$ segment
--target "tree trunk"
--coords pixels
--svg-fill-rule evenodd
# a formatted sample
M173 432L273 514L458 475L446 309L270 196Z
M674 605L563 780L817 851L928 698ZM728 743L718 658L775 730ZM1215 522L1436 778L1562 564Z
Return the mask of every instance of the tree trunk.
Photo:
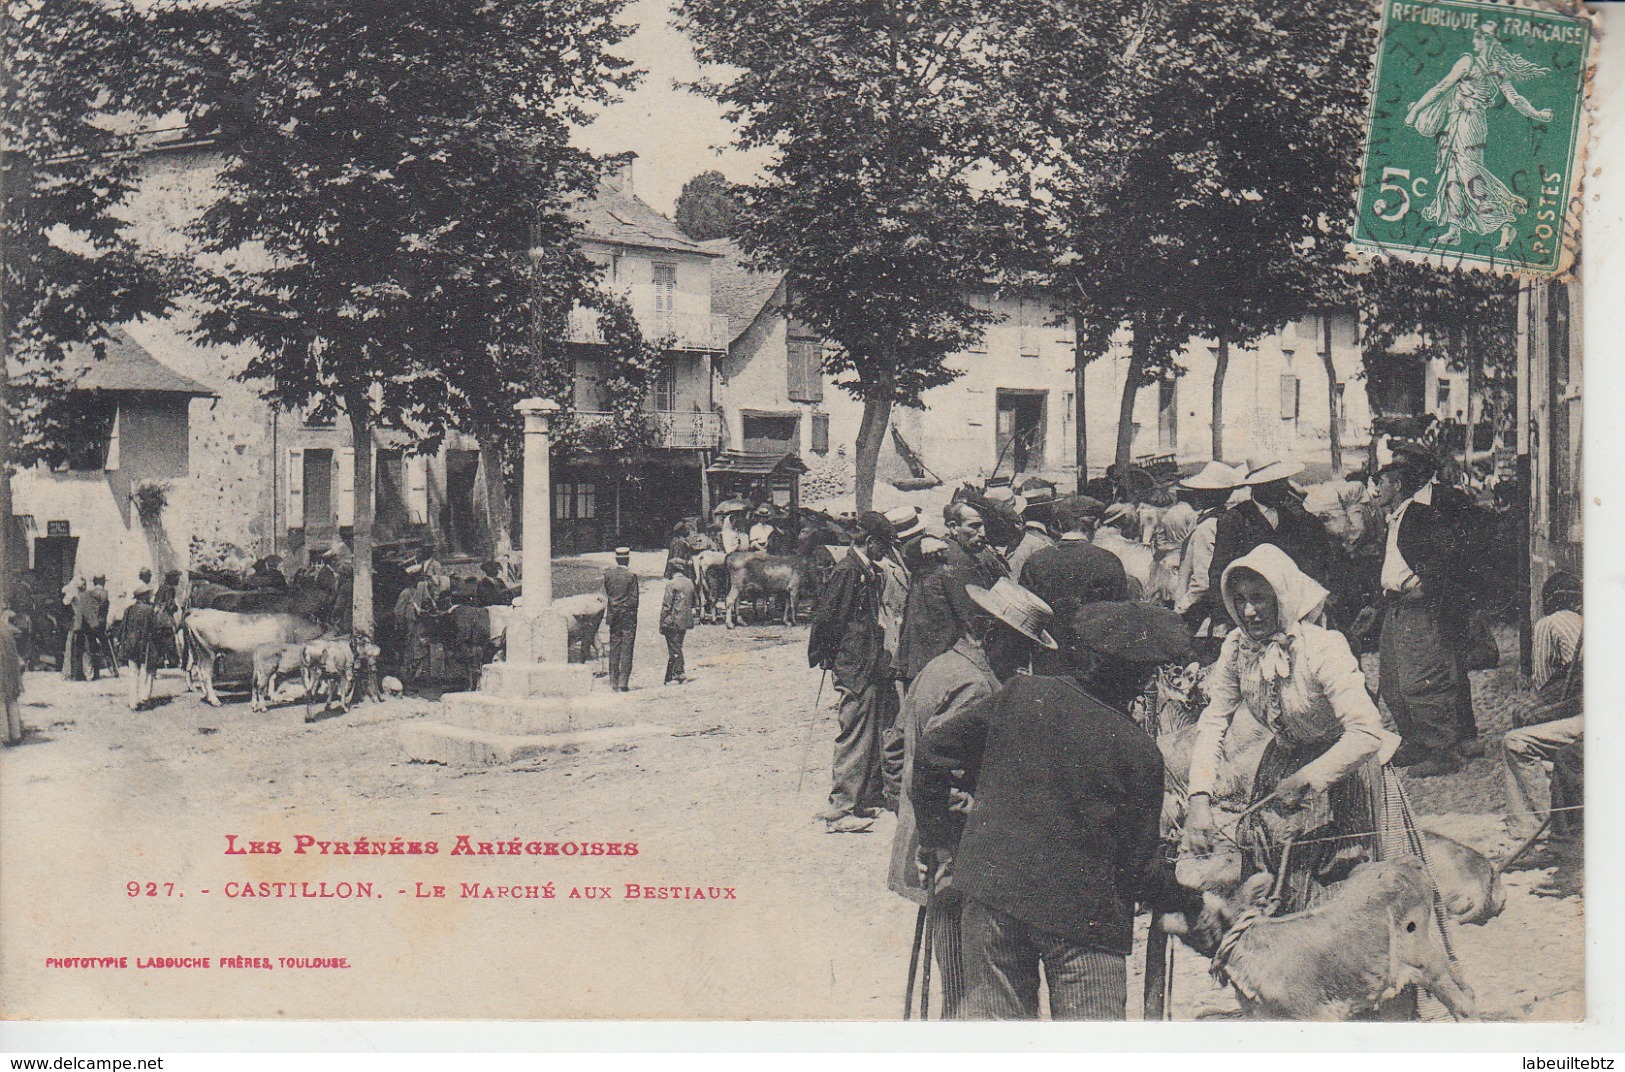
M1332 318L1329 314L1323 317L1323 342L1322 357L1327 379L1329 414L1328 426L1330 459L1334 480L1341 479L1343 470L1338 383L1332 348Z
M1215 354L1215 368L1211 391L1211 456L1214 461L1222 461L1224 457L1224 390L1230 356L1230 349L1228 337L1221 333L1217 343Z
M1074 333L1074 404L1076 485L1080 492L1089 479L1086 395L1086 369L1093 355L1089 353L1086 341L1084 318L1075 312L1072 317Z
M1477 418L1475 411L1475 402L1481 389L1477 357L1469 343L1464 347L1467 373L1467 396L1465 412L1465 432L1464 471L1471 477L1475 445Z
M480 465L485 477L486 528L491 540L492 559L505 563L513 550L512 521L503 462L503 453L497 445L494 434L480 436L479 442Z
M13 504L11 474L13 448L9 386L10 323L5 285L9 272L6 262L4 235L0 233L0 607L10 607L10 581L15 565L12 561ZM5 153L0 153L0 232L4 229L6 221Z
M1121 399L1114 460L1120 474L1131 465L1135 435L1134 418L1135 403L1143 379L1149 356L1148 351L1149 342L1142 317L1134 323L1129 365Z
M345 401L350 419L354 465L353 549L354 559L352 590L352 634L364 633L370 636L374 631L373 585L374 499L373 433L369 399L364 391Z
M882 398L866 398L856 444L855 471L855 492L856 509L859 513L873 509L873 497L880 453L889 424L892 402L889 396Z

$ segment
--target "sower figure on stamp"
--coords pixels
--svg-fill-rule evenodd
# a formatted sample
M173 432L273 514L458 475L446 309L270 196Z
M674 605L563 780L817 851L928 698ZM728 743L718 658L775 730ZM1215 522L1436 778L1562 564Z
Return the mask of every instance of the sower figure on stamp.
M904 741L903 774L905 789L911 779L922 733L964 708L985 700L1027 664L1034 645L1053 650L1057 646L1046 630L1051 615L1048 607L1034 595L1003 578L991 590L969 587L970 598L985 612L950 650L932 660L916 677L904 699L898 722ZM966 986L960 950L961 901L953 885L952 846L937 851L929 925L936 961L942 977L944 1019L960 1019ZM887 885L895 893L923 907L926 903L927 870L917 865L919 842L913 805L906 794L900 803ZM962 808L953 817L962 821Z
M633 662L639 604L638 580L629 568L630 548L623 546L615 549L615 565L605 570L603 580L607 599L606 618L609 630L608 658L612 691L628 692Z
M870 511L858 517L858 539L828 578L810 634L808 664L831 672L839 698L839 732L834 749L831 791L827 805L815 816L828 824L831 832L843 833L867 830L883 802L882 733L894 719L897 701L892 682L893 675L879 619L884 579L875 563L890 552L895 531L883 515Z
M1081 606L1071 624L1067 667L1058 676L1017 676L988 701L963 707L925 730L911 783L925 864L957 842L954 877L964 902L961 931L968 990L965 1013L968 1018L1033 1019L1039 1015L1039 976L1042 969L1053 1019L1125 1019L1128 966L1136 902L1157 905L1179 892L1161 856L1159 822L1164 786L1162 757L1154 743L1126 712L1160 664L1190 659L1190 639L1173 611L1140 603L1098 602ZM956 771L967 772L974 801L960 836L951 806Z

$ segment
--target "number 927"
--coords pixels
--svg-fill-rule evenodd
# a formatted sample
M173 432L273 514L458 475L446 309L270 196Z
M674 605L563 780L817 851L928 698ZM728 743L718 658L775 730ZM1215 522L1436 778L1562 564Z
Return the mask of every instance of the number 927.
M171 882L162 883L130 881L126 883L127 896L132 898L144 896L149 897L170 897L175 896L175 885Z

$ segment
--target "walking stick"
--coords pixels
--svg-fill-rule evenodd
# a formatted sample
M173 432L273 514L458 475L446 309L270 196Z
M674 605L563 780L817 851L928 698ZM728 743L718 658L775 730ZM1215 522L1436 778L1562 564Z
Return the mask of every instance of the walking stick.
M797 794L801 792L805 774L807 761L813 737L813 730L816 724L821 707L821 696L828 673L827 669L822 672L805 738L805 742L798 769Z
M931 967L932 963L932 929L930 925L930 918L933 914L937 880L937 870L934 862L926 881L926 904L922 910L927 924L923 935L923 961L920 997L921 1021L929 1021Z
M918 908L910 957L905 995L903 1018L906 1022L911 1019L912 1013L913 997L923 937L928 915L928 909L923 905Z
M1497 877L1504 872L1528 851L1548 828L1552 820L1552 816L1548 813L1533 834L1523 841L1511 855L1493 867L1493 872Z
M1164 1020L1167 1010L1168 954L1168 936L1162 924L1160 914L1153 909L1147 939L1143 988L1143 1020L1148 1021Z

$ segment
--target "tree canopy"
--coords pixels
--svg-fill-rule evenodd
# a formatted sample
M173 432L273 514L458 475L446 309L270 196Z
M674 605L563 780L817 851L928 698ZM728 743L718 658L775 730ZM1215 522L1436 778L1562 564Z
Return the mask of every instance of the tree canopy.
M625 0L359 0L341 5L312 5L300 0L246 0L224 7L176 6L165 17L202 78L194 122L219 131L226 162L218 183L221 197L198 224L202 242L225 266L198 274L201 336L212 342L253 344L245 377L263 379L268 397L283 407L343 408L359 445L380 425L405 428L425 450L453 427L512 442L519 424L511 403L540 382L562 389L569 379L536 368L538 326L562 324L570 308L594 293L596 270L577 248L571 205L597 183L598 162L569 143L571 129L636 79L614 49L631 31L615 21ZM360 625L370 477L357 450L357 618Z
M776 151L761 183L741 191L737 239L756 266L788 273L791 314L826 340L826 367L865 407L857 444L857 503L863 509L871 502L877 460L893 405L917 405L922 392L955 377L943 359L976 339L989 317L968 304L967 293L995 275L1008 212L978 175L1001 132L994 120L1008 57L997 41L995 5L984 0L897 0L865 4L787 0L678 0L677 20L694 41L701 61L737 69L731 81L702 81L696 88L724 104L741 148L771 147Z
M689 238L699 241L733 237L738 213L738 202L733 186L720 171L710 170L691 178L683 187L675 207L675 223Z

